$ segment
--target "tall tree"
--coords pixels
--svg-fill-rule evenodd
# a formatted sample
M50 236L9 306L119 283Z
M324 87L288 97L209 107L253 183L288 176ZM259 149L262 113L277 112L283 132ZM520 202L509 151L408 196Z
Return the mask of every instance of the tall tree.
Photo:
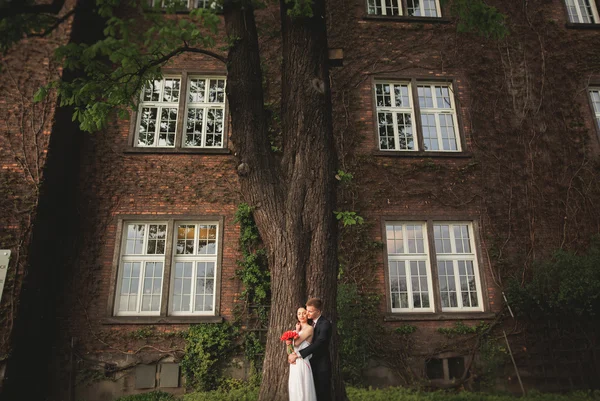
M262 78L256 28L251 1L227 0L224 5L225 21L228 36L235 38L228 55L228 83L227 90L232 122L232 139L239 161L238 171L245 200L255 207L255 219L269 254L272 293L270 319L260 395L261 400L287 400L287 376L281 374L287 362L282 357L278 336L289 327L292 312L306 300L306 295L319 296L324 300L327 315L335 318L337 279L337 249L336 226L333 212L335 204L335 154L331 113L331 100L327 62L327 38L324 0L316 0L303 15L294 16L293 4L284 0L280 1L283 63L282 69L281 108L283 156L277 161L271 153L267 129L268 125L263 107ZM335 344L333 348L334 367L335 399L345 399Z

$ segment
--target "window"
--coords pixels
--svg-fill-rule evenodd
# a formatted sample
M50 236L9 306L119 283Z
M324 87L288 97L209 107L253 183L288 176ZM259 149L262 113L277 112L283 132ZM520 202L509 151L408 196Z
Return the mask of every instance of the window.
M593 109L595 116L598 128L600 131L600 87L595 87L597 88L590 88L589 92Z
M173 7L177 9L210 8L213 9L219 9L222 7L214 0L149 0L149 5L152 7L163 7L161 8Z
M456 357L440 358L432 358L425 361L425 369L427 378L431 380L442 380L446 382L461 379L465 371L465 357L461 356L454 356Z
M408 311L433 311L433 304L431 300L431 277L426 236L426 226L422 223L392 223L386 226L387 238L388 259L392 312Z
M421 148L425 151L436 151L457 152L462 150L457 127L458 125L452 85L448 83L431 83L415 81L397 82L375 82L375 88L379 149L383 151L417 151ZM420 128L415 122L415 115L420 121ZM419 99L416 107L413 98Z
M171 148L179 147L190 148L223 148L225 141L224 135L225 113L225 77L208 77L189 75L185 74L184 80L181 76L166 76L162 79L149 82L142 91L134 145L138 147ZM180 119L180 113L184 113L184 118ZM181 141L182 131L185 138ZM178 123L183 120L182 126Z
M439 0L368 0L368 15L393 16L400 16L405 15L419 17L440 17L441 15Z
M164 264L166 224L127 224L126 235L118 293L118 314L124 315L137 314L145 314L150 315L159 314L162 288L162 281Z
M217 251L217 224L195 224L185 223L177 225L177 232L176 249L174 261L175 267L173 285L173 299L171 311L173 315L180 314L198 314L212 313L214 309L215 279Z
M589 24L599 23L600 21L596 7L593 0L566 0L566 4L569 18L570 22L575 23L591 23Z
M461 311L483 311L481 287L475 250L472 224L468 222L386 222L386 241L391 312L432 312L439 310L444 312ZM433 279L440 289L434 298ZM430 252L429 247L431 242L435 252ZM436 266L435 270L430 266Z
M115 301L114 314L120 316L160 316L161 310L168 309L169 315L214 315L216 310L216 300L219 240L219 222L186 222L162 221L160 222L124 222L123 229ZM162 308L163 303L167 303L169 308ZM164 288L168 288L168 294L163 294ZM168 286L162 284L167 280ZM173 249L169 252L171 245Z

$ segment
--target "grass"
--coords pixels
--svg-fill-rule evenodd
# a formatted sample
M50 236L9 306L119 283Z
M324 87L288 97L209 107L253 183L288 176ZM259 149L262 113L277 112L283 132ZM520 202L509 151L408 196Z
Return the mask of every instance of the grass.
M362 389L347 387L347 393L350 401L593 401L600 400L600 392L578 392L566 394L542 393L532 391L525 397L519 397L507 395L467 392L447 392L441 391L427 392L401 388L371 389ZM169 394L161 392L153 392L123 397L116 401L243 401L256 401L258 397L258 387L244 387L226 391L220 390L216 391L191 393L185 395L181 398L177 398Z

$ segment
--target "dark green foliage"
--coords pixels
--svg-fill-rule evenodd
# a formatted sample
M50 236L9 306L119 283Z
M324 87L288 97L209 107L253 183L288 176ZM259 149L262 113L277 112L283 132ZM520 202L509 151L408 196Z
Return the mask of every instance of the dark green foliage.
M0 52L4 54L14 45L24 37L43 36L51 32L64 19L49 13L24 13L15 15L5 16L5 12L9 10L11 6L19 6L23 7L28 6L34 7L36 1L30 0L22 0L16 1L4 0L0 0L0 15L4 15L0 19Z
M413 325L408 324L404 324L404 325L397 327L394 331L395 333L403 335L408 335L414 333L417 329L417 327Z
M235 350L235 339L238 333L237 328L227 322L220 324L204 324L192 325L186 335L186 346L185 355L181 364L182 370L186 378L188 387L202 391L207 391L216 389L220 383L222 370L226 362L233 354Z
M239 205L235 218L235 222L240 224L240 238L239 242L242 253L242 259L237 261L239 268L236 272L236 277L243 283L243 290L240 297L244 303L245 313L249 314L248 319L252 320L257 319L260 326L266 327L268 323L268 305L270 301L270 274L268 266L267 254L262 247L262 242L252 213L252 209L246 202ZM244 351L246 359L256 368L261 366L265 350L265 346L260 340L257 334L252 331L245 331L244 336Z
M356 285L348 283L340 283L338 287L337 302L338 318L336 326L340 339L340 356L344 380L349 383L362 385L363 371L367 366L369 359L375 355L375 349L373 341L382 328L372 318L379 315L378 308L380 300L380 295L360 293Z
M507 291L508 303L519 316L529 318L533 320L569 320L576 319L582 322L594 320L600 313L600 239L596 238L592 242L587 252L579 255L561 250L557 251L550 260L534 264L530 277L522 286L517 279L511 281Z
M234 222L240 223L240 246L243 258L237 262L240 267L236 272L236 275L241 281L244 286L242 294L242 298L247 299L248 303L252 305L264 305L269 302L270 294L270 274L268 268L268 263L266 253L264 249L260 248L261 244L260 236L252 214L252 208L245 203L240 204L236 213Z
M404 388L392 387L381 389L370 389L346 387L349 401L518 401L589 401L600 400L600 393L586 393L582 392L567 394L546 394L531 392L526 397L517 397L509 395L497 395L464 391L460 392L447 392L441 391L429 392L417 391ZM222 390L203 393L193 393L184 395L183 401L256 401L258 397L258 387L248 386L227 392Z
M258 398L258 386L245 386L227 391L222 389L214 391L201 393L195 393L187 394L183 397L183 401L256 401Z
M482 321L476 325L472 326L465 325L464 323L459 321L454 324L454 327L450 328L444 328L442 327L437 329L438 332L443 334L450 338L452 338L458 335L475 334L479 334L487 331L490 327L490 325Z
M458 18L457 28L458 32L463 32L474 33L478 35L489 39L498 40L502 39L508 35L509 31L505 22L506 17L495 8L486 4L483 0L443 0L443 3L450 3L452 15Z
M99 15L106 20L104 38L90 45L86 44L70 43L57 49L55 54L66 70L79 70L83 76L70 82L53 82L48 86L57 88L61 106L74 106L73 121L78 120L81 130L93 132L105 127L111 112L119 110L119 117L128 117L127 106L135 110L140 91L145 83L161 76L161 67L173 57L181 53L198 51L205 52L214 46L219 19L215 12L207 9L198 8L189 12L189 18L165 18L164 12L157 12L139 6L139 2L132 0L96 0ZM48 92L48 88L42 88L36 95L36 99L40 99ZM166 13L176 12L176 6L165 8ZM135 18L120 17L123 15L135 15ZM119 14L114 13L119 8Z
M175 401L176 399L174 396L168 393L157 391L159 392L152 392L146 393L127 396L121 397L116 401Z
M343 223L344 227L359 224L359 225L364 223L364 219L354 211L334 211L337 220L341 221Z

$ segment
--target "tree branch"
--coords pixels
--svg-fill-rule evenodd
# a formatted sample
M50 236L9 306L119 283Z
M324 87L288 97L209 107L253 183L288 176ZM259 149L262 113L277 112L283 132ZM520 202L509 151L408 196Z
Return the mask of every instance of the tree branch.
M40 33L35 33L27 34L27 37L44 37L51 33L52 32L62 23L70 17L75 13L76 7L72 8L74 9L69 10L66 14L59 18L57 18L53 25L52 25Z
M58 14L63 7L65 0L53 0L52 4L27 4L21 1L21 2L14 1L9 3L9 6L0 8L0 13L2 14L2 18L13 17L17 15L24 14Z

